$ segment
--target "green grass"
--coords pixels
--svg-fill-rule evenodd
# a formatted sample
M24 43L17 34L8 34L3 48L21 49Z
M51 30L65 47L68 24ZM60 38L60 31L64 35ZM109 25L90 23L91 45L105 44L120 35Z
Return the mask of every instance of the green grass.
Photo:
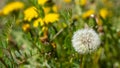
M57 21L44 26L48 26L48 30L46 34L42 30L42 26L38 26L38 28L34 28L32 25L35 19L31 19L33 20L29 22L28 21L24 21L24 10L29 7L31 6L35 6L39 10L38 14L43 18L45 14L43 8L39 5L37 4L37 0L27 0L29 1L19 0L25 4L24 8L18 11L14 11L12 12L8 15L0 15L0 68L120 68L120 16L119 9L120 11L119 5L120 1L116 0L109 0L105 3L104 3L100 0L87 0L88 3L84 6L80 6L79 4L75 4L74 0L70 3L60 2L58 2L63 0L56 1L52 0L54 1L46 2L44 6L51 6L56 3L59 8L58 7L58 12L60 16L58 21ZM80 29L84 28L85 23L86 25L87 23L89 27L94 29L100 36L101 42L100 47L94 52L90 54L86 54L82 55L76 52L73 47L71 41L74 32ZM90 6L95 7L95 17L93 17L89 16L88 18L84 19L82 18L82 14L92 7ZM108 13L108 14L105 20L100 16L99 12L101 8L105 8L104 7L108 9L111 13ZM23 31L21 26L25 23L29 23L31 25L29 29L27 31ZM102 25L96 24L98 23L97 19L101 19ZM11 1L6 1L6 4L10 2L13 2L15 0L9 0ZM112 6L109 6L109 2L113 4ZM16 25L16 21L20 23ZM47 35L47 38L43 35Z

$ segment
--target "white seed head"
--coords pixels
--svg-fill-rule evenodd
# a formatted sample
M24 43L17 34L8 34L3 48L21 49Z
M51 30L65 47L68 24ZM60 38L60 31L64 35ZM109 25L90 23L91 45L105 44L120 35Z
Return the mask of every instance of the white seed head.
M100 43L100 39L98 35L94 30L89 28L84 28L86 29L82 29L75 32L72 38L72 44L74 48L77 52L81 54L90 53L94 51L99 47Z

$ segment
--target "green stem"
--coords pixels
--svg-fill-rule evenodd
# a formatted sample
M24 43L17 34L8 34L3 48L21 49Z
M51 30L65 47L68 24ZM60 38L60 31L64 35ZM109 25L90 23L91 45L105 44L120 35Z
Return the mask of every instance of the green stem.
M79 58L81 59L80 68L84 68L84 61L85 59L83 55Z

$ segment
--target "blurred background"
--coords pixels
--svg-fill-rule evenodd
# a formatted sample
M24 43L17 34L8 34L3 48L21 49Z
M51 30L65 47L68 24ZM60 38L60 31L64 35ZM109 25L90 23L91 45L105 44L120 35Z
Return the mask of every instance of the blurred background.
M120 11L120 0L0 0L0 68L120 68ZM71 40L74 32L80 29L84 29L85 24L89 25L88 26L96 31L100 37L101 41L100 47L94 52L90 54L80 54L75 51L71 43Z

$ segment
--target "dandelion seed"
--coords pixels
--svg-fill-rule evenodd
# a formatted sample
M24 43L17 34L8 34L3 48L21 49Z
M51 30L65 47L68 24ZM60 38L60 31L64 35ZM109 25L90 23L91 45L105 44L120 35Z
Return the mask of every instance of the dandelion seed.
M100 43L100 39L98 35L94 30L89 28L84 28L86 29L82 29L75 32L72 38L72 44L74 48L77 52L81 54L90 53L94 51L99 47Z

